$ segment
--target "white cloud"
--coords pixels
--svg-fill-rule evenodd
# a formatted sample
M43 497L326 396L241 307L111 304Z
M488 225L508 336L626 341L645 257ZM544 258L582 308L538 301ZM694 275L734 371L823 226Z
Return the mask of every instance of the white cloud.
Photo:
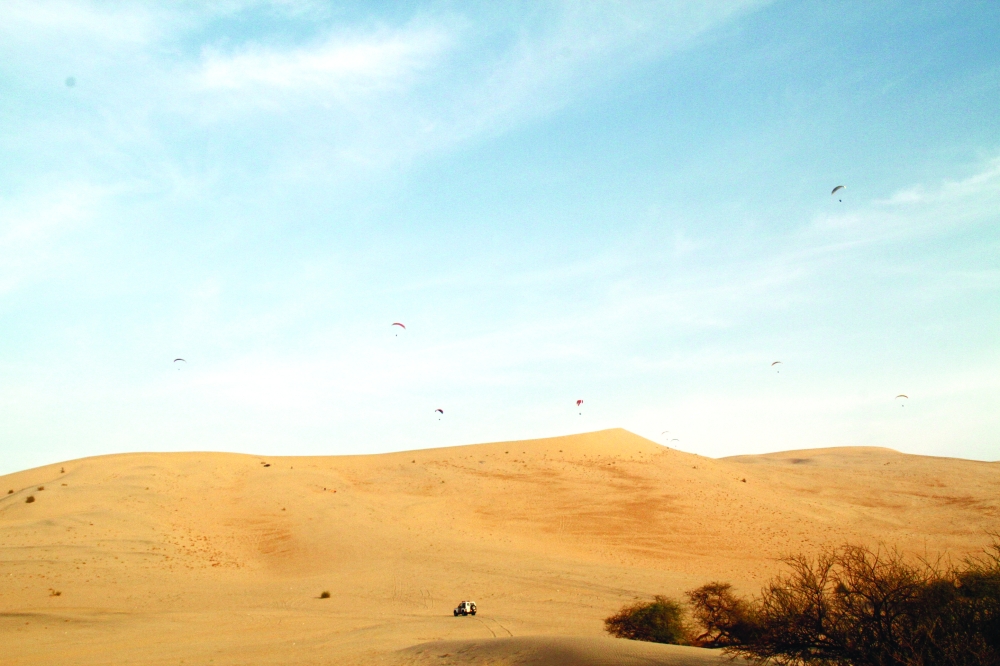
M399 90L410 86L415 75L430 66L449 46L450 37L443 29L431 27L398 30L380 29L368 35L333 35L317 45L286 50L250 45L233 54L225 54L215 49L207 49L196 77L197 85L204 90L253 91L264 96L283 92L306 91L313 95L324 93L342 100L357 95Z
M800 240L801 251L813 256L848 250L881 242L897 242L910 238L948 232L960 227L997 219L1000 215L1000 157L986 162L975 175L959 180L944 180L935 184L918 183L901 189L884 199L880 199L837 213L826 212L819 214L803 229Z
M976 197L987 197L993 200L1000 198L1000 158L994 158L979 172L967 178L955 181L947 180L935 187L928 187L921 184L902 189L883 201L877 202L890 206L910 206L918 204L935 204Z
M151 5L123 4L104 4L82 1L48 0L6 0L3 4L0 32L8 42L54 42L56 46L71 42L89 41L105 49L110 44L143 44L149 42L165 28L167 15L156 12Z
M295 145L295 159L286 167L297 176L329 173L331 163L379 168L498 134L562 108L642 62L658 58L685 47L712 28L764 3L758 0L740 2L688 4L667 2L623 3L551 3L539 5L532 20L515 24L501 11L497 17L452 13L421 13L399 27L334 28L320 41L286 47L246 44L232 50L208 46L190 76L192 100L172 100L182 112L213 122L228 122L251 110L282 114L294 108L301 116L296 132L310 136L307 145ZM250 122L267 122L266 115L256 117Z

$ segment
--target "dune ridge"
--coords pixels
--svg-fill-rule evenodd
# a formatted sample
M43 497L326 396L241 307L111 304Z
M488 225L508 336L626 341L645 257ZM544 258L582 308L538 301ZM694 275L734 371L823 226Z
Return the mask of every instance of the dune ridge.
M323 664L366 663L430 641L495 640L540 635L598 639L602 636L601 620L624 603L656 593L677 594L709 580L727 580L752 593L776 570L781 556L849 541L893 544L911 553L960 557L981 547L1000 523L1000 464L916 456L875 448L822 449L711 459L663 447L622 429L569 436L364 456L272 457L222 453L134 453L73 460L0 477L0 630L12 664L187 663ZM450 611L459 600L472 598L481 605L477 618L453 618Z

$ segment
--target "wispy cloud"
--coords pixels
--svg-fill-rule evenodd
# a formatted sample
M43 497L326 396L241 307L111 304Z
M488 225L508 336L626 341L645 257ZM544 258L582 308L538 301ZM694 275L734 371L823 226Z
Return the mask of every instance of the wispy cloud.
M84 40L102 42L139 44L147 42L165 26L162 20L168 17L155 11L153 6L106 4L60 0L10 0L3 5L3 18L0 22L0 34L5 35L5 39L20 42L34 41L39 42L53 39L79 41Z
M369 34L341 34L331 35L316 45L283 50L256 45L244 46L235 53L224 53L214 48L206 49L202 63L195 77L198 86L204 90L252 92L255 97L268 97L276 94L303 93L320 102L324 95L343 102L359 95L367 95L378 92L397 92L412 85L414 76L428 67L446 51L451 41L450 35L439 27L419 27L411 29L395 29L381 28Z
M956 180L947 180L935 186L930 187L920 184L902 189L879 203L889 206L910 206L922 204L935 204L977 198L983 203L1000 199L1000 157L991 160L977 173L964 179Z
M207 45L189 79L198 104L177 103L191 114L227 123L250 109L281 113L293 108L310 113L308 135L323 146L322 155L301 156L314 146L297 146L300 161L310 162L314 173L319 164L344 159L351 165L385 166L499 134L556 111L639 64L686 47L709 30L765 3L755 0L741 2L684 4L657 1L627 6L620 3L549 3L538 5L536 26L513 25L499 11L496 21L469 13L422 13L402 24L330 30L323 38L307 45L280 46L246 43L232 49Z
M813 254L842 250L860 246L949 232L960 227L996 219L1000 214L1000 158L992 158L982 165L976 173L963 179L942 181L937 183L920 183L905 187L884 198L851 208L847 213L823 213L815 217L802 231L803 251Z

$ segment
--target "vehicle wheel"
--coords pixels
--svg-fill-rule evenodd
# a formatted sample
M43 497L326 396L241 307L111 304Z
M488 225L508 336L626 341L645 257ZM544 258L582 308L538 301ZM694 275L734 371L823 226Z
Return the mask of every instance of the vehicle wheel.
M476 611L474 609L472 612L471 610L471 615L475 616L476 615Z
M459 612L457 611L453 611L455 617L456 615L456 618L459 614Z

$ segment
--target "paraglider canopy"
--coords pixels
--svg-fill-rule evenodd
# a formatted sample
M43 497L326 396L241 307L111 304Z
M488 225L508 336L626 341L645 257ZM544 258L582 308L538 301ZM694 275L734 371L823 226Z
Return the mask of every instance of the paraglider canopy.
M182 358L176 358L172 361L175 363L179 361L187 363L186 362L186 360Z
M582 405L583 401L582 399L578 399L576 402L577 407L578 406Z
M438 408L438 409L433 410L437 413L444 414L443 409Z
M846 189L846 186L842 185L838 185L831 191L831 195L833 195L837 192L842 189Z
M905 394L898 394L895 399L903 398L907 400L908 400L908 396ZM905 406L905 403L901 403L901 407Z
M398 326L404 329L405 330L406 329L405 325L399 322L395 322L391 325L394 326Z
M771 363L772 368L774 365L780 364L783 362L779 361L775 361Z

